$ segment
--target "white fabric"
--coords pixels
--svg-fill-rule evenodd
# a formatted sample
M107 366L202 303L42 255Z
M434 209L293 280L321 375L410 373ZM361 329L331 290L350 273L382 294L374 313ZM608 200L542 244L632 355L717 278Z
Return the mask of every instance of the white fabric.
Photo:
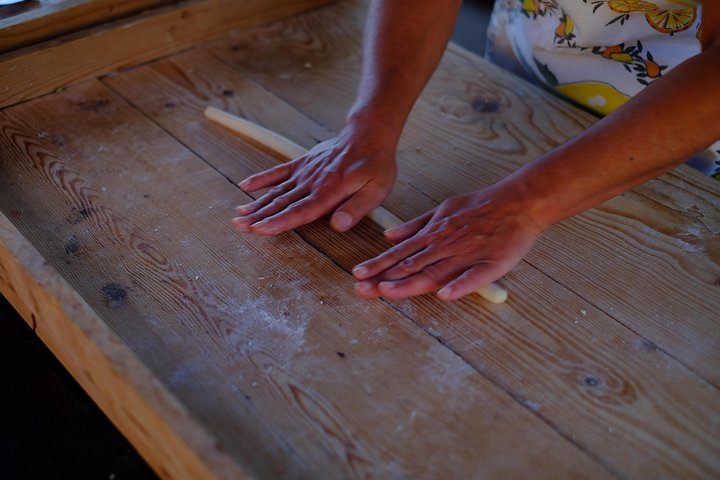
M551 88L574 101L603 115L612 111L648 85L688 58L699 53L701 49L698 38L703 6L699 0L497 0L488 32L487 57L499 65ZM689 163L711 175L720 174L720 141L704 154L693 159Z

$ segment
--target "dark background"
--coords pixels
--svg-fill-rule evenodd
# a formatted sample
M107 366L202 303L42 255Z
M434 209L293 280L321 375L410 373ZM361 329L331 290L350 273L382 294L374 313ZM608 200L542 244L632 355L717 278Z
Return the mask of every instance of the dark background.
M0 392L0 477L8 480L45 478L49 479L84 478L116 480L127 479L138 480L156 478L148 466L54 357L35 334L4 298L0 296ZM481 55L484 51L486 29L493 0L465 0L454 36L453 41Z

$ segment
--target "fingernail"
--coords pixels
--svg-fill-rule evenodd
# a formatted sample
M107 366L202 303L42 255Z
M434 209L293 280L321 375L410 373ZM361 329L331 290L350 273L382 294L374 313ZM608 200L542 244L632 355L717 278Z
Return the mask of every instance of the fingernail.
M236 209L237 212L242 214L246 213L249 209L249 205L239 205L241 206L237 206Z
M444 287L438 291L437 294L441 297L446 298L450 296L452 292L452 288L446 287Z
M379 288L387 290L391 290L397 287L397 283L393 282L380 282L378 285Z
M361 266L356 266L353 270L353 275L357 276L358 277L363 277L367 275L368 271L367 267Z
M339 212L332 216L332 223L333 227L339 230L343 231L348 229L352 224L353 219L350 215L344 212Z
M249 187L250 181L246 179L239 183L238 186L242 189Z
M243 219L239 218L233 218L232 223L237 227L235 228L240 228L244 226L244 224Z
M391 236L395 234L399 229L397 228L389 228L391 229L386 229L384 232L385 235L391 235Z
M250 228L258 230L262 230L269 231L272 229L267 227L269 222L267 220L263 220L250 225Z
M372 286L371 282L364 281L362 282L358 282L355 284L355 288L360 291L366 291L371 290Z

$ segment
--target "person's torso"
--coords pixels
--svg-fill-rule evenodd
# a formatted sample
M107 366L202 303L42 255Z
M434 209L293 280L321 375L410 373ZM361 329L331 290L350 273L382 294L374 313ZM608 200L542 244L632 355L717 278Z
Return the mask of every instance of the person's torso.
M701 51L699 37L701 26L702 5L700 0L497 0L488 35L487 55L493 62L541 83L580 104L603 115L610 113L644 88L660 78L677 65ZM697 167L711 174L717 174L720 169L717 143Z

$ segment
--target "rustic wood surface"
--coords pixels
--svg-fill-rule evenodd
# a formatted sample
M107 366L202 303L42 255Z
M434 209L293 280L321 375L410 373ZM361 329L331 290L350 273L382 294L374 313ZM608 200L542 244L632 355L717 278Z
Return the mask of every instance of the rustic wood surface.
M612 472L651 475L669 471L682 472L694 471L700 478L712 466L693 466L696 449L705 449L709 464L713 456L712 428L706 429L706 415L719 405L718 391L696 376L687 374L687 368L656 348L651 341L629 330L529 265L524 265L505 281L521 297L510 301L511 309L499 309L470 299L450 306L428 297L394 304L396 308L443 342L500 387L535 410L567 438L572 438L583 450L594 452ZM235 183L262 166L237 161L242 142L224 130L201 120L203 104L256 116L255 120L276 128L290 121L301 128L307 146L326 135L321 128L238 72L217 61L206 52L194 51L106 80L109 85ZM348 271L360 260L380 251L378 247L358 254L356 248L379 236L371 230L353 232L349 242L318 226L300 229L301 235ZM703 398L704 411L693 420L686 419L687 411L669 428L664 410L682 410L682 405ZM664 388L669 378L684 385L681 396ZM686 452L674 451L677 438L685 438L693 447ZM661 442L670 456L648 462ZM416 195L410 194L397 201L411 205ZM658 399L658 407L649 407L644 396ZM660 363L666 371L662 379L654 378ZM637 435L638 428L649 434L647 438ZM498 339L487 344L481 340L489 337ZM593 352L587 352L586 344L594 344ZM520 347L530 339L534 344ZM478 314L486 321L477 322Z
M329 0L188 0L179 4L163 7L46 42L0 55L0 108L60 89L74 83L126 68L170 54L217 36L229 29L257 25L327 3Z
M720 326L717 321L720 304L720 223L717 182L684 166L596 209L560 224L545 234L526 260L683 363L715 386L720 386ZM538 90L453 45L414 111L399 150L400 180L414 186L434 202L488 185L594 122L594 117L569 107L559 99L537 94ZM239 32L209 45L207 51L231 65L329 130L339 129L352 99L359 69L359 39L363 16L356 3L345 2L324 11L250 32ZM425 212L425 205L404 198L404 191L398 191L386 203L404 219ZM338 16L346 19L341 22L329 20Z
M475 298L447 304L429 296L403 301L365 301L352 294L351 266L387 247L378 229L366 220L348 234L336 234L323 220L276 238L240 236L230 228L233 207L250 199L234 185L246 176L278 162L202 117L208 104L242 115L309 147L338 130L357 81L363 2L355 0L251 31L236 32L210 44L98 81L92 81L0 111L0 211L8 218L0 221L0 287L54 351L162 476L193 477L195 470L227 478L248 474L262 478L606 478L712 478L720 475L720 301L716 282L720 277L720 190L714 182L683 167L550 230L526 260L502 281L512 294L506 305L492 305ZM592 123L593 118L504 73L454 46L411 116L398 153L400 173L396 189L385 205L403 219L418 215L448 196L489 184ZM196 451L185 472L147 442L165 434L176 440L169 447ZM72 304L82 306L81 317L113 342L73 333ZM142 388L146 377L157 383L154 397ZM93 348L98 362L72 352ZM159 430L143 434L147 414Z
M112 421L121 427L126 436L162 478L245 478L242 468L216 445L215 439L191 418L187 410L134 354L127 343L115 334L104 319L97 314L61 274L38 251L4 214L0 212L0 291ZM14 203L8 211L12 217L22 214ZM4 116L0 121L3 127L7 126Z
M5 9L0 12L0 52L11 50L62 34L71 32L76 29L93 25L114 18L139 12L144 9L171 2L174 0L42 0L21 3L16 5L23 11L10 15L4 15Z
M258 476L318 477L327 472L349 475L503 476L516 475L528 468L544 472L549 479L561 476L604 476L603 470L582 452L416 325L382 301L368 302L353 296L351 276L293 233L276 238L236 237L227 220L234 204L247 199L233 184L96 81L7 110L3 115L2 211L20 208L13 222L189 411L216 438L219 446ZM458 448L447 451L448 434ZM519 434L529 442L516 445Z

